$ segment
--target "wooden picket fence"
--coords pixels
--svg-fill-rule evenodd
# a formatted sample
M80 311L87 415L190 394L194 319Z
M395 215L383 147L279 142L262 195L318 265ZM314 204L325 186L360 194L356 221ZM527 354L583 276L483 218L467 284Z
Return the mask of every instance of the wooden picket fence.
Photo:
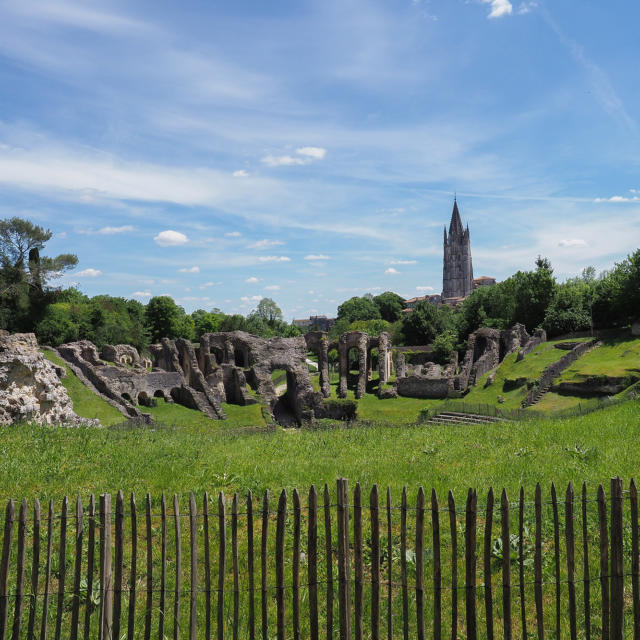
M168 506L164 494L157 504L147 494L144 507L139 511L133 493L127 501L119 491L113 508L110 494L90 498L85 512L79 497L71 514L67 497L56 514L52 500L45 515L36 500L31 513L25 500L17 511L13 499L6 507L0 572L0 639L95 638L102 640L144 638L246 638L377 639L506 638L640 638L640 606L637 491L633 479L626 492L620 479L614 478L607 497L602 486L590 497L584 484L578 497L570 484L560 501L553 484L548 500L537 485L533 501L526 501L523 488L514 502L489 490L485 504L478 504L477 493L469 488L463 509L457 509L452 492L443 506L433 490L429 503L422 487L411 501L405 487L399 504L393 505L389 488L382 497L374 484L367 499L359 483L350 494L346 479L338 479L334 493L325 484L321 502L313 485L304 506L296 489L290 497L282 490L275 509L268 491L261 499L218 496L216 505L205 492L199 507L192 492L184 514L177 495Z

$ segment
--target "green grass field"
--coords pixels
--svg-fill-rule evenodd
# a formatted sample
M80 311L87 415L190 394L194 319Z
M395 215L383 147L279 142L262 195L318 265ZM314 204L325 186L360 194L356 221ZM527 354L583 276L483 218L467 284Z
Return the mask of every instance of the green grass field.
M513 493L522 483L531 493L536 483L565 485L569 482L605 483L613 474L628 478L637 474L640 457L640 402L632 401L577 418L470 427L410 426L378 426L313 430L276 430L253 433L231 429L217 423L182 422L179 426L145 426L134 430L46 427L17 425L0 429L0 474L3 479L0 498L47 497L116 491L120 488L159 496L161 491L185 494L189 491L260 491L294 486L306 490L312 482L319 486L343 476L369 487L374 483L391 486L395 496L406 483L414 496L417 486L434 487L441 493L451 489L461 496L469 486L482 488L506 486Z

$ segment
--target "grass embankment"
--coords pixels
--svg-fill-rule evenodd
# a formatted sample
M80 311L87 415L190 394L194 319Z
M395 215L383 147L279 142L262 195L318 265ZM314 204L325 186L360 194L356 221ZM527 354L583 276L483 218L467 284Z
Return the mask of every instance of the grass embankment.
M43 348L42 353L45 358L56 365L64 368L66 372L66 376L62 379L62 383L69 395L73 403L74 412L81 417L91 419L98 419L102 425L109 426L125 420L124 416L120 412L94 393L80 381L67 365L64 360L55 353Z
M149 491L156 499L162 491L184 495L189 491L261 491L295 487L305 490L312 484L322 485L342 475L369 488L373 483L391 486L395 496L406 483L414 496L417 486L434 487L444 496L449 488L461 497L470 485L485 490L490 486L503 487L514 493L521 484L531 493L537 481L548 487L553 480L561 488L569 482L596 484L616 475L627 478L638 473L640 454L640 403L633 401L572 419L468 427L420 426L396 428L383 425L364 428L321 430L279 430L252 434L195 423L167 428L149 427L132 430L41 427L22 425L1 428L0 474L3 479L0 498L47 497L117 491L121 488L143 494Z
M591 376L597 376L604 375L612 377L622 377L632 374L640 375L640 339L630 339L626 336L603 341L603 345L591 351L571 365L560 377L559 381L566 382L575 382L583 380Z
M493 384L485 388L485 384L490 373L486 374L479 379L477 383L465 397L463 401L468 404L491 404L509 409L519 408L528 393L527 384L508 390L504 389L505 381L525 378L530 381L538 379L546 367L561 359L568 351L555 348L554 345L565 341L558 340L543 343L519 362L516 361L517 353L509 354L496 370ZM499 396L504 399L504 403L498 403Z

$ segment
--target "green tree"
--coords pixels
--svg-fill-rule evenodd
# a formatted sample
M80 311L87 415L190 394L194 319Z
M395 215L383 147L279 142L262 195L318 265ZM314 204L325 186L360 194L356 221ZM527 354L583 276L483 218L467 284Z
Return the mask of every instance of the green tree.
M392 323L398 320L402 317L402 310L404 309L405 303L404 298L393 292L387 291L373 298L374 303L378 308L382 319L390 323Z
M446 330L451 328L452 324L452 319L451 312L448 307L444 306L440 308L429 302L424 300L416 303L412 312L405 315L403 319L403 325L402 330L405 338L405 342L410 345L423 345L432 343L436 336Z
M149 300L146 309L145 318L152 342L159 342L163 337L172 338L182 337L190 340L193 336L193 321L190 316L186 315L184 309L176 304L174 300L168 296L155 296Z
M279 323L283 321L282 312L273 299L269 298L263 298L258 304L258 305L254 312L257 316L265 322L269 327L274 328Z
M51 231L20 218L15 217L8 219L0 220L0 321L4 327L13 330L32 330L43 317L47 305L55 300L55 292L49 285L50 281L58 277L64 272L77 264L77 256L70 254L61 254L55 257L41 256L41 252L52 235Z
M355 321L362 320L373 320L381 318L380 310L373 300L371 296L356 297L356 296L342 303L338 308L337 319L340 320L345 319L349 324Z

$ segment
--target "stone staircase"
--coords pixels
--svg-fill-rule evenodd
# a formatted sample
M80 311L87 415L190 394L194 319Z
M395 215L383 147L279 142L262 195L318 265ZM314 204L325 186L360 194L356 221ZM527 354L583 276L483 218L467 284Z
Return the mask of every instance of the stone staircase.
M527 407L533 406L539 402L542 398L549 390L551 385L547 384L537 390L535 394L527 405Z
M541 385L535 392L531 391L523 402L522 407L527 408L537 404L550 389L555 379L574 362L596 348L602 345L603 342L594 340L587 343L581 343L565 356L545 369L540 379Z
M507 422L506 418L476 414L454 412L452 411L445 411L425 421L425 424L437 424L460 425L476 425L496 423Z

